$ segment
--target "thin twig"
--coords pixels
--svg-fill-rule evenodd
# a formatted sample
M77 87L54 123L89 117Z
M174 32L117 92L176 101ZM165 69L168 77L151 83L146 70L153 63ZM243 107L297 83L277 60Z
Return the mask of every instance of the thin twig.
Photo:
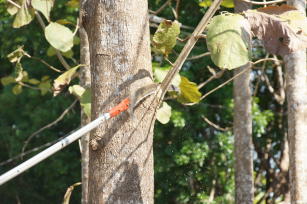
M16 7L20 9L22 7L16 3L15 2L11 0L7 0L7 2L8 2Z
M149 12L155 15L156 15L161 12L165 7L166 9L167 4L168 6L172 0L167 0L160 8L155 11L151 11Z
M29 85L24 83L20 81L20 82L17 83L20 84L22 86L32 89L36 90L40 90L40 88Z
M189 58L185 59L188 60L194 60L199 59L203 57L211 55L210 54L210 52L205 52L207 53L203 53L199 55L193 56Z
M166 57L163 58L172 66L174 66L174 64Z
M202 116L203 120L211 126L218 130L223 131L227 131L231 129L230 127L223 128L214 123L204 116Z
M222 70L217 73L213 75L208 79L204 82L198 85L198 89L200 89L206 85L208 83L214 79L220 78L223 74L224 74L225 70Z
M154 15L150 14L149 16L149 20L150 22L159 24L163 21L167 19ZM181 25L180 28L188 30L193 30L196 28L190 27L192 26Z
M49 64L45 61L44 60L37 57L30 56L29 58L36 60L42 63L48 67L49 68L53 70L54 71L59 72L57 73L61 73L64 72L56 68Z
M179 17L179 10L180 4L180 0L176 0L176 4L175 11L176 9L177 20Z
M77 32L79 28L79 18L77 18L76 27L73 33L73 35L74 37Z
M279 3L287 1L285 0L277 0L269 1L261 2L253 1L245 0L241 0L241 1L249 3L255 5L266 5Z
M46 147L50 146L54 144L62 139L66 137L66 136L67 135L63 136L55 140L44 144L40 146L34 148L23 153L21 153L7 160L0 163L0 166L2 166L12 162L25 156L31 153L38 151L43 148Z
M64 110L64 111L57 119L41 128L30 135L26 141L25 141L23 146L22 148L22 152L23 154L29 142L37 135L46 129L51 127L56 124L61 120L62 120L67 113L72 109L78 100L76 99L69 107Z
M253 96L255 97L257 94L260 83L260 81L261 77L259 77L256 83L254 90L254 92ZM261 75L263 73L266 66L266 62L268 61L265 61L262 66L261 69ZM266 58L270 57L269 56L268 52L265 57Z
M199 36L204 30L209 22L209 21L218 9L222 1L223 0L215 0L211 5L198 25L192 34L192 36L188 41L181 52L174 65L172 69L168 72L161 85L161 91L159 97L159 103L161 103L165 94L167 91L174 77L180 70L186 59L190 53L196 43L198 39L197 36Z
M265 59L256 60L258 61L251 63L254 65L255 65L262 62L267 61L273 61L282 62L282 61L275 58L263 58Z
M208 96L212 93L216 91L224 86L230 82L244 73L250 69L250 67L249 69L250 64L249 62L246 66L248 67L244 69L239 73L229 79L213 89L208 92L201 97L200 101L207 97ZM187 103L183 105L187 105L189 106L197 104L198 103Z

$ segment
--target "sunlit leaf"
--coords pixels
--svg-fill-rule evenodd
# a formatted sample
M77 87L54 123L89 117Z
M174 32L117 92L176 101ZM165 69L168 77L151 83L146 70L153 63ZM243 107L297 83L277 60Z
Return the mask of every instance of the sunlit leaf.
M72 94L78 98L79 100L84 93L86 89L79 85L72 85L74 86L70 86L68 90L69 90L70 94Z
M18 8L15 6L11 4L8 4L7 8L7 12L11 15L15 15L18 11Z
M31 3L32 7L37 10L41 12L46 18L49 22L50 20L50 12L53 6L54 2L54 0L32 0Z
M26 53L23 49L23 46L18 47L16 50L15 50L9 54L8 53L7 57L11 63L20 62L20 61L23 56L30 56L30 55Z
M159 122L163 124L165 124L169 122L170 121L171 113L171 106L170 106L165 102L163 102L162 105L157 111L156 117Z
M70 69L62 74L56 79L55 78L53 86L54 96L55 96L59 94L65 86L69 84L72 78L75 74L77 70L80 66L80 65Z
M89 117L91 116L91 91L90 89L86 89L84 93L83 93L81 97L80 102L81 107L85 114Z
M179 96L177 100L182 103L195 103L199 102L201 97L201 93L200 93L196 83L190 81L185 77L181 76L180 90L181 94Z
M178 36L180 33L180 23L177 21L163 20L165 21L161 22L158 28L153 37L153 45L158 51L166 56L171 52L173 48L176 44L176 40Z
M211 58L215 65L223 69L233 69L244 65L249 62L250 58L250 53L251 47L250 43L251 39L249 23L247 21L244 17L238 14L223 14L213 17L208 27L207 37L206 39L208 48L211 54Z
M73 47L73 38L74 36L72 31L66 27L60 24L51 22L45 29L45 36L48 42L55 48L63 52L67 52L69 50Z
M34 9L27 6L27 1L25 0L23 0L23 2L20 9L18 9L18 11L16 15L13 23L13 27L15 28L19 28L30 23L33 20L34 16Z
M21 63L17 62L19 63L16 63L16 64L13 76L14 76L16 82L18 82L22 81L22 80L24 77L23 67L22 67Z
M160 67L157 63L153 63L153 67L154 77L157 82L162 82L165 77L166 76L168 72L171 68L170 66ZM179 87L181 80L180 75L178 74L176 74L171 84L175 86L175 87Z
M15 83L16 82L14 77L10 76L6 76L8 77L3 77L1 78L1 82L3 85L4 86L8 85L12 83Z
M13 88L12 90L13 94L17 95L21 93L22 91L22 86L20 84L16 84Z
M228 8L234 8L234 0L223 0L221 4L221 6ZM211 6L212 2L212 0L203 0L205 1L201 1L199 4L199 6L207 8L205 7L207 7Z

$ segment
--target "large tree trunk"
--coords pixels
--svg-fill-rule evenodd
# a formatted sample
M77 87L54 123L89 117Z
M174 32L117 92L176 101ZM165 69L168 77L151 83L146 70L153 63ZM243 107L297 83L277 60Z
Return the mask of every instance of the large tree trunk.
M290 169L290 185L291 203L307 203L307 150L307 104L306 95L307 91L306 84L306 50L302 50L290 54L284 57L286 76L286 85L287 83L286 91L288 107L288 133L289 143ZM287 4L293 5L302 12L305 13L306 5L306 0L289 0Z
M250 86L250 69L244 73L240 76L234 79L234 127L233 125L235 140L235 147L234 145L235 153L235 200L236 204L253 204L253 195L254 191L253 180L253 159L252 154L253 150L252 139L252 117L251 106L252 100ZM250 4L239 0L235 0L235 12L241 12L250 8L251 8ZM245 66L237 69L233 72L236 74L240 73L242 70L248 68Z
M92 93L92 119L96 118L102 113L108 110L141 86L152 83L150 45L147 0L87 0L85 7L85 25L89 40L90 50ZM134 118L124 113L99 127L91 133L91 139L92 149L90 149L89 176L89 203L98 204L107 203L111 204L115 203L122 204L131 203L135 204L142 203L153 204L153 155L152 148L154 116L154 109L151 105L149 98L134 111Z
M88 37L86 32L83 26L82 20L84 15L84 9L83 7L85 0L81 0L80 3L80 10L79 19L81 19L80 28L79 27L80 45L80 64L86 65L80 70L80 76L79 74L80 81L80 85L85 88L89 88L91 87L90 64L90 59L89 46ZM82 176L82 199L81 203L84 204L88 204L88 185L89 163L89 142L90 134L88 133L81 138L81 154ZM90 118L81 110L81 126L83 126L89 123L90 122Z

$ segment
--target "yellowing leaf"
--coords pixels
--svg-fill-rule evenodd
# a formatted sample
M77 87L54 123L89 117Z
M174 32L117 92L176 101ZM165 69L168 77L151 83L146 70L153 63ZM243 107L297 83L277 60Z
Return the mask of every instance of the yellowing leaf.
M168 72L171 68L170 66L162 67L160 67L157 63L153 63L153 67L154 77L157 82L162 82L166 76ZM173 85L176 87L179 87L181 80L179 73L178 75L177 73L171 83Z
M13 88L12 90L13 94L18 95L22 92L22 86L20 84L16 84Z
M171 113L171 106L170 106L165 102L163 102L162 105L157 111L156 117L159 122L163 124L165 124L169 122L170 121Z
M72 22L67 20L68 19L60 19L55 22L63 25L70 24L74 24Z
M18 47L16 50L15 50L9 54L8 53L7 57L11 63L20 62L20 61L23 56L27 56L30 57L30 55L26 53L23 49L23 46Z
M21 7L18 11L14 20L13 25L14 28L19 28L30 23L33 20L34 16L34 11L33 9L28 7L27 5L27 1L25 0L23 0L22 6Z
M91 116L91 91L90 89L86 89L84 93L83 93L81 97L80 102L81 107L85 114L89 117Z
M233 69L241 66L249 62L250 59L251 41L250 29L249 24L246 19L242 16L238 14L223 14L213 17L208 27L207 37L206 39L208 48L211 54L211 58L215 65L223 69Z
M12 83L15 83L16 82L14 77L10 76L6 76L8 77L3 77L1 78L1 82L3 85L4 86L8 85Z
M84 94L85 90L86 89L79 85L72 85L74 86L70 86L68 90L69 90L70 94L74 94L72 95L76 96L79 100L83 94Z
M45 29L45 36L48 42L55 48L63 52L67 52L69 50L73 47L73 38L74 36L71 30L64 26L60 24L51 22Z
M176 40L178 36L180 33L180 23L177 21L171 22L173 21L167 20L163 20L165 21L161 22L158 28L153 37L153 45L157 51L158 51L166 56L171 52L173 48L176 44Z
M24 77L23 67L22 67L21 63L18 62L15 67L14 74L13 76L15 77L15 81L18 82L22 81L22 80Z
M15 6L11 4L8 4L7 8L7 12L11 15L15 15L18 11L18 8Z
M53 6L54 2L54 0L32 0L31 3L32 7L37 10L41 12L46 18L49 22L50 20L50 12Z
M177 100L182 103L197 103L200 101L201 95L197 86L196 83L190 81L185 77L181 76L180 90L181 94L179 96Z
M54 96L55 96L59 94L65 86L69 84L72 78L75 74L77 70L80 66L81 65L79 65L75 67L70 69L62 74L56 79L55 78L53 86Z

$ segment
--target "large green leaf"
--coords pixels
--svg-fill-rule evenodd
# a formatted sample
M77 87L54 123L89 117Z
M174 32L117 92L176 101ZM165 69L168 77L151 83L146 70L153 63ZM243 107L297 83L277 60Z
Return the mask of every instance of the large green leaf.
M181 94L179 96L177 100L182 103L195 103L199 102L201 97L201 93L200 93L196 83L190 81L185 77L181 76L180 90Z
M53 6L54 2L54 0L32 0L31 3L32 7L37 10L41 12L46 18L49 22L50 20L50 12Z
M58 95L62 90L65 86L69 84L72 78L75 74L77 70L80 66L80 65L70 69L62 74L56 79L54 81L53 88L54 92L54 96Z
M33 20L34 16L34 9L28 7L27 5L27 1L25 0L24 0L20 9L18 9L18 11L14 20L13 25L14 28L19 28L30 23Z
M161 22L158 28L153 37L153 45L156 49L158 51L166 56L171 52L173 48L176 44L176 40L178 36L180 33L180 23L176 21L173 22L168 20L163 20L165 21Z
M168 72L171 68L172 67L168 66L160 67L159 64L155 63L153 63L153 69L154 77L157 82L162 82L166 76ZM181 80L179 73L178 75L177 73L171 83L173 85L176 87L179 87Z
M66 27L62 25L57 23L51 22L45 29L45 36L48 42L55 48L63 52L67 52L69 50L73 47L73 40L74 36L72 31Z
M207 40L207 45L209 50L211 54L211 58L215 65L223 69L233 69L241 66L247 63L250 59L250 49L251 51L250 41L251 37L249 24L246 19L242 16L238 14L228 14L228 13L213 17L208 27Z
M165 102L163 102L162 105L157 111L156 117L159 122L163 124L165 124L169 122L170 121L171 113L171 106L170 106Z

